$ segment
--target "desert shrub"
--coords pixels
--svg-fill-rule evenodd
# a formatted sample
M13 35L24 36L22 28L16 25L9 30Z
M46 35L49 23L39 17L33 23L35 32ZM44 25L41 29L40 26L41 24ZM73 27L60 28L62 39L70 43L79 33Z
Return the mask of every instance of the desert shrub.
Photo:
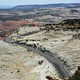
M71 80L80 80L80 67L79 65L77 72L76 70L73 76L68 79Z
M54 79L50 76L46 76L47 80L60 80L58 79Z
M72 39L80 39L80 33L76 34L75 33L72 37L74 38Z
M37 64L42 65L43 61L43 60L37 62L39 63Z

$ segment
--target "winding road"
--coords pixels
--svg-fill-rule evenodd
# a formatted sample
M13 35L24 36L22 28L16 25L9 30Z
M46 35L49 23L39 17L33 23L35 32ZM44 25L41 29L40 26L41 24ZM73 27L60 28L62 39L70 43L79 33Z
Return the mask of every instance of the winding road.
M66 68L67 67L63 65L59 59L53 56L48 55L51 53L46 54L38 49L33 47L28 46L25 44L17 43L13 43L18 45L24 47L28 49L36 52L47 59L51 64L52 62L52 64L56 69L58 73L60 78L67 78L71 76L71 75L70 71ZM11 43L11 38L9 37L10 38L6 38L4 41L8 43Z

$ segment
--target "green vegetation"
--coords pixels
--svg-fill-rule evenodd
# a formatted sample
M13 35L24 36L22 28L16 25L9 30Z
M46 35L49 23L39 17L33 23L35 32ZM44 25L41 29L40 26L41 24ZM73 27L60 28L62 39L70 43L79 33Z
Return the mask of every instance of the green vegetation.
M70 80L80 80L80 66L79 66L77 71L75 72L73 76L68 79Z
M64 24L62 25L67 24L71 25L80 24L80 19L65 19L67 20L63 20L61 24Z
M66 80L80 80L80 65L77 70L75 72L73 76L68 79L63 79Z

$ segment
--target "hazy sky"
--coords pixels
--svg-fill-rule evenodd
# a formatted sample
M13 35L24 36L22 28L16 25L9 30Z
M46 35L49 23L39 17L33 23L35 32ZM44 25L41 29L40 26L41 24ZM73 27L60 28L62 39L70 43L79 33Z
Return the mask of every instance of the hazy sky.
M19 5L23 5L36 4L47 4L54 3L52 4L57 3L80 3L80 0L0 0L0 6L3 5L8 5L12 6Z

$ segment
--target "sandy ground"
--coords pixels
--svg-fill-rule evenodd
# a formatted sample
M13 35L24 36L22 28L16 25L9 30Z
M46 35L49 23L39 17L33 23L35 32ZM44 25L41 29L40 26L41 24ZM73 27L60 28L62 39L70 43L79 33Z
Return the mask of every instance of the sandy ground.
M9 44L3 41L0 41L0 80L47 80L46 77L47 76L49 76L53 78L54 80L54 78L58 78L58 75L55 69L52 65L53 64L51 64L43 57L32 51L28 51L30 50L24 48L17 45ZM41 60L42 62L40 65Z

